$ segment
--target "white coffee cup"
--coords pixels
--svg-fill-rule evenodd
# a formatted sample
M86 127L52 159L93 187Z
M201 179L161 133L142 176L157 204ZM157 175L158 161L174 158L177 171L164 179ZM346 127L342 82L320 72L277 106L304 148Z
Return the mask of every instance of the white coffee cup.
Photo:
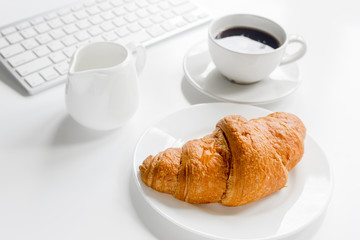
M259 16L248 14L234 14L224 16L213 21L210 25L208 33L208 45L210 54L213 62L220 73L230 80L237 83L246 84L257 82L267 77L281 64L289 63L297 60L305 54L306 50L306 43L300 36L294 35L288 36L285 31L280 25L269 19ZM227 46L215 37L220 33L228 29L239 28L239 27L259 30L272 36L278 41L279 45L277 48L262 52L254 51L245 51L241 48L237 49ZM290 54L286 52L287 45L297 43L300 45L295 52Z
M145 63L145 51L143 47L139 46L135 47L131 45L132 50L127 46L115 43L107 42L95 42L78 49L73 56L70 66L65 96L67 109L72 118L86 127L98 130L108 130L120 127L126 123L135 113L138 107L139 102L138 83L138 75L142 70ZM133 57L133 49L137 57Z

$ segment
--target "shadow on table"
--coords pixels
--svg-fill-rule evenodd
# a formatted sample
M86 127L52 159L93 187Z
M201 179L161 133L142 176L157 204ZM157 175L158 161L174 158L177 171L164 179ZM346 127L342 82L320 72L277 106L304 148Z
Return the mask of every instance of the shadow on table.
M184 239L191 240L201 240L210 239L203 236L198 235L182 228L169 221L153 209L145 200L142 196L135 182L135 177L132 173L129 187L130 195L135 211L138 216L140 220L149 231L154 237L160 240L165 240L169 239L176 240L180 240ZM281 239L288 240L309 240L313 238L313 237L320 228L324 220L326 213L325 211L317 220L315 220L312 224L301 231L295 235Z
M206 103L219 102L219 101L208 96L202 93L192 86L184 76L181 83L181 89L184 95L188 102L192 105L203 103Z
M59 124L58 128L54 136L53 145L68 145L86 142L90 142L106 136L113 133L115 131L98 131L87 128L81 125L74 120L67 114L62 120Z
M12 76L8 70L2 65L0 63L0 80L6 84L9 88L11 88L17 92L21 95L26 97L30 96L24 89L17 81L14 76Z

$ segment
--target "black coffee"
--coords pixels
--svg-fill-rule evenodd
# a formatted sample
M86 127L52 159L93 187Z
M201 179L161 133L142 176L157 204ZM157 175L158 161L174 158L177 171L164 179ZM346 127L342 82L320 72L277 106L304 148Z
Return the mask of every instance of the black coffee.
M268 33L258 29L246 27L235 27L233 28L227 29L217 34L215 38L221 45L232 50L241 52L252 53L262 53L271 51L276 48L280 47L280 42L273 36Z

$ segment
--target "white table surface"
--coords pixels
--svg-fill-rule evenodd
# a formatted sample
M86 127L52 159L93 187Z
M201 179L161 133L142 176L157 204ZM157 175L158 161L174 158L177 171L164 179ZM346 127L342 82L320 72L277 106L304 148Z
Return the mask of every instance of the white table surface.
M134 118L124 128L109 132L95 132L81 127L68 116L64 102L64 84L35 96L26 96L1 66L0 71L0 239L88 239L201 239L168 222L147 205L136 188L132 174L132 158L135 145L143 132L151 125L171 112L194 104L216 102L197 91L185 80L182 68L183 55L193 43L206 38L207 26L202 26L150 47L147 52L148 56L146 66L140 80L141 105ZM359 157L360 113L359 109L360 97L360 22L359 5L356 0L329 1L325 0L314 1L310 0L293 1L285 0L222 0L214 1L198 0L216 15L238 12L259 14L277 20L288 32L302 35L308 43L308 51L305 57L298 62L303 82L295 93L281 101L260 106L273 111L287 111L297 114L304 122L312 136L321 145L333 167L335 182L333 196L326 213L316 222L292 239L360 239L360 205ZM0 24L4 25L74 1L70 0L57 1L53 0L0 0Z

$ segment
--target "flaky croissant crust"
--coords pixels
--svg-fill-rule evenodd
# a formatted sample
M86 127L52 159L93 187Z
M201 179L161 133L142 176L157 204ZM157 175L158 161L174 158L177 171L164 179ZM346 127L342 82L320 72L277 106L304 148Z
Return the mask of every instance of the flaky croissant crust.
M304 150L304 141L306 133L305 127L299 118L290 113L278 112L256 119L248 120L241 116L237 115L226 116L218 122L214 131L202 138L188 141L180 148L170 148L154 156L150 155L144 160L143 164L139 167L142 181L148 186L160 192L167 193L183 201L191 203L219 203L226 206L240 206L257 200L267 196L283 188L287 182L288 172L301 160Z

